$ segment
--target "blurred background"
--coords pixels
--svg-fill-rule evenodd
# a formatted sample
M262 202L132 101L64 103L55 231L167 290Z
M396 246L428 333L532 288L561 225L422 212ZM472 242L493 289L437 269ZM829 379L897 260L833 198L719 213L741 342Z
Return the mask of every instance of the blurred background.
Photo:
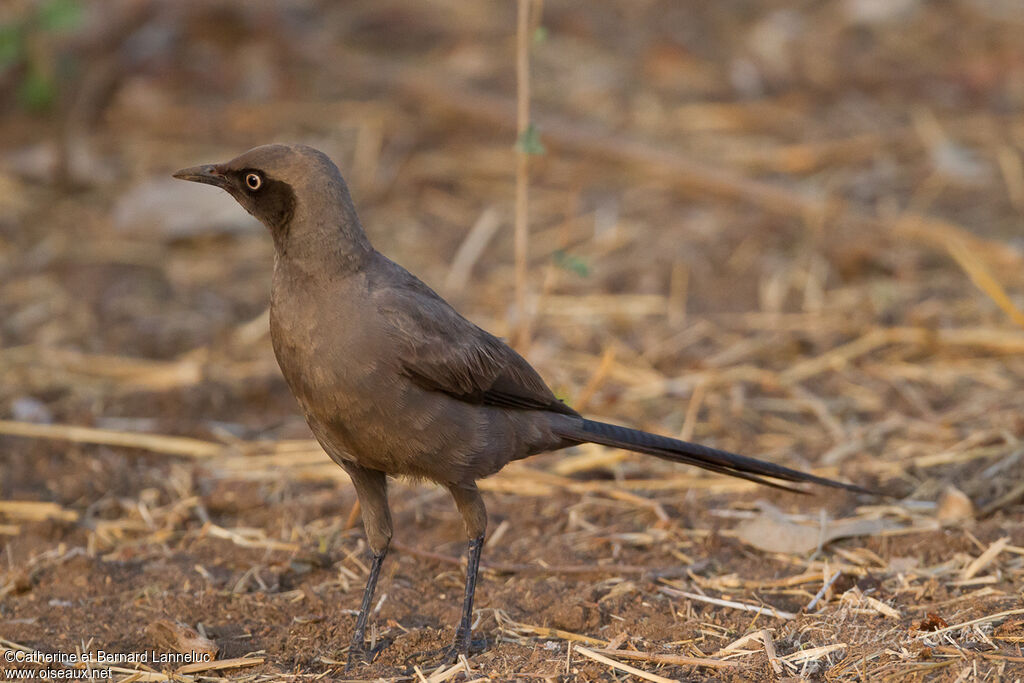
M1021 636L1024 622L997 620L951 655L935 644L927 666L882 651L915 651L926 612L954 624L1019 605L1024 509L1024 230L1024 19L1016 0L630 1L593 3L534 1L529 34L534 134L519 142L530 154L529 341L519 347L558 393L582 412L886 489L914 504L860 506L852 496L801 499L595 447L520 463L485 483L492 520L476 628L498 647L476 658L483 675L558 674L566 667L566 633L628 647L707 657L745 633L751 615L666 595L646 571L671 567L675 587L798 611L821 588L822 560L845 572L823 601L827 613L772 622L782 669L845 678L959 674L973 659L983 675L1021 664L991 655ZM0 638L31 648L172 649L196 635L223 658L262 653L231 676L338 672L365 573L351 487L315 445L276 367L265 323L274 248L264 229L222 192L169 178L178 167L227 160L260 143L299 142L321 148L340 165L374 246L431 284L473 321L503 337L514 333L512 226L516 155L516 4L510 1L6 0L0 14ZM401 656L447 642L459 608L461 524L445 494L427 486L398 483L393 493L399 551L389 561L376 628L396 643L374 664L376 675L396 675ZM735 660L739 677L781 674L761 649ZM601 678L609 668L569 652L577 677ZM819 514L861 525L833 544ZM803 572L819 583L783 590L771 582ZM660 664L663 675L701 677L715 670ZM796 526L814 547L787 546L782 525ZM800 659L800 649L838 642L845 646ZM894 611L873 613L865 595Z

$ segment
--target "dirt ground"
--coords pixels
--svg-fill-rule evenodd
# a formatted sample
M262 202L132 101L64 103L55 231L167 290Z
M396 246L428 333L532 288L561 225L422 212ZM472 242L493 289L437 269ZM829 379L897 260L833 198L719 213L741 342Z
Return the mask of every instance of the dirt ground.
M349 677L373 680L646 680L1008 681L1024 679L1024 330L1024 25L1014 3L979 0L679 3L661 0L591 3L535 2L531 32L532 110L543 153L530 156L530 336L520 349L564 399L587 415L678 436L880 489L882 498L815 490L802 497L595 446L536 457L481 483L491 518L473 627L487 645L458 667L439 668L426 652L450 642L461 604L464 544L461 522L445 491L399 480L390 489L396 536L377 593L370 638L388 647ZM0 264L0 670L14 677L16 652L216 652L214 661L191 671L180 663L94 665L115 680L340 680L369 562L350 483L314 442L275 364L266 327L272 241L229 197L168 178L176 168L226 159L265 141L304 141L338 161L374 245L431 284L476 323L506 338L514 333L515 2L376 2L28 2L0 10Z

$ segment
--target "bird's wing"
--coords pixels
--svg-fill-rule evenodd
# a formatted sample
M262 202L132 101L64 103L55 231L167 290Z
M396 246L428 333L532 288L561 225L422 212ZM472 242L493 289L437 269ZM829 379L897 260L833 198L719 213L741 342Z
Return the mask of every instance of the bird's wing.
M465 319L429 287L402 269L403 278L389 278L388 285L377 291L378 308L391 334L401 350L400 360L404 373L421 388L444 393L465 402L516 409L549 411L572 415L579 415L555 396L533 367L507 344Z

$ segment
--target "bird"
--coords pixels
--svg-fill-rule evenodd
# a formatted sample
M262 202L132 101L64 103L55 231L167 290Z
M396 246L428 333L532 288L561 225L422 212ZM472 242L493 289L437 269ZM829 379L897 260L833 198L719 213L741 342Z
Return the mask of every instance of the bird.
M389 476L432 481L448 490L463 520L469 544L462 612L452 644L441 653L448 663L469 652L474 598L488 515L476 481L499 472L510 461L586 443L624 449L787 490L795 483L808 483L860 493L873 493L867 489L706 446L586 418L557 397L533 367L508 344L467 320L426 284L373 247L360 222L342 173L326 154L303 144L270 144L254 148L229 161L186 168L173 174L175 178L221 187L270 231L275 251L270 302L270 337L280 369L312 432L329 457L348 473L356 493L372 561L348 651L346 670L373 660L364 636L377 581L394 532L387 494Z

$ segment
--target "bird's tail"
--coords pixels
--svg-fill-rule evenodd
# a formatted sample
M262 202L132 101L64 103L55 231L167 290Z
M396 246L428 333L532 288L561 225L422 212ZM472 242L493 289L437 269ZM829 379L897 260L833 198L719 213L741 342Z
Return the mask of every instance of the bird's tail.
M778 483L780 481L801 483L806 482L860 493L875 494L868 489L802 472L764 461L676 439L606 423L583 419L561 424L555 429L560 436L578 443L590 442L651 455L665 460L687 464L765 485L804 494L802 490Z

